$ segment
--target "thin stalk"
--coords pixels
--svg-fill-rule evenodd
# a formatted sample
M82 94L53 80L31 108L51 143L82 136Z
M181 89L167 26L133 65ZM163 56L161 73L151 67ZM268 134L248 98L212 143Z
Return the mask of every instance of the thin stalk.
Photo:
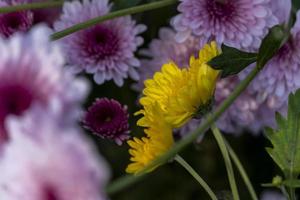
M161 1L155 2L133 7L112 12L106 15L97 17L86 21L81 23L76 24L68 28L58 32L52 34L51 37L52 40L57 40L75 32L82 30L100 23L111 19L123 16L128 15L134 14L147 11L156 9L168 6L173 4L177 2L177 0L163 0Z
M0 13L7 13L19 11L34 9L48 8L53 7L58 7L63 5L64 1L62 0L58 0L54 1L50 1L40 2L36 2L32 3L24 4L9 6L0 7Z
M234 151L231 147L229 143L227 142L225 138L224 138L229 154L232 159L233 162L237 168L248 190L250 194L252 199L254 200L258 200L258 198L249 178L245 170L238 157Z
M233 198L233 200L239 200L239 195L238 191L237 186L234 175L234 172L230 158L225 142L222 135L219 130L214 123L211 125L211 129L216 140L221 151L225 164L228 177L230 186L232 192Z
M205 132L222 114L235 100L246 88L259 72L261 70L256 66L248 75L244 80L239 83L239 84L227 99L223 101L223 103L216 109L214 113L210 114L202 124L194 131L190 133L184 138L174 145L170 150L160 157L148 165L143 171L145 172L153 167L166 162L171 159L174 158L177 153L197 139L199 135ZM135 183L139 179L134 176L128 176L125 178L121 178L117 180L108 186L108 190L110 194L115 193ZM121 185L123 187L116 187Z
M178 155L176 155L174 159L193 176L196 180L203 188L208 194L212 200L218 200L216 196L209 186L199 175L183 158Z

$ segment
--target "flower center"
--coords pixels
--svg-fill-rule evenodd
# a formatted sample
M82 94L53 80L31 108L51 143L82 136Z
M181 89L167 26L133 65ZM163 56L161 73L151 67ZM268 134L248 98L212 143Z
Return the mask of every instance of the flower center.
M32 13L28 11L23 11L25 12L16 12L5 14L1 14L0 17L0 31L5 37L9 37L11 35L15 32L20 31L27 31L31 26L33 22L32 15Z
M95 61L97 62L112 56L118 51L119 46L119 42L117 36L113 31L106 27L99 25L87 30L84 32L83 39L81 45L85 55L89 58L91 58Z
M227 19L232 17L235 9L234 10L234 6L232 2L228 0L207 0L207 10L209 14L212 19L227 20Z
M277 56L277 59L281 60L285 60L290 58L290 57L293 53L295 49L295 41L293 41L293 38L290 38L288 42L281 47L278 52L276 58Z
M43 190L43 198L41 199L46 200L58 200L60 199L57 194L53 188L48 186L49 187L45 187Z
M16 115L20 115L26 110L29 108L33 100L33 96L32 92L28 90L24 87L21 85L3 85L5 86L0 86L0 129L4 130L4 122L7 116L11 114ZM5 131L4 131L0 131L1 138L3 138L8 139L6 134Z

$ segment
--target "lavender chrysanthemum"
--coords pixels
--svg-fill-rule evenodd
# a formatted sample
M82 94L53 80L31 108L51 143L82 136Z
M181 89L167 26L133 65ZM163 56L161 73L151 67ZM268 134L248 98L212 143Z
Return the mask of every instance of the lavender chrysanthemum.
M135 21L129 16L125 16L107 21L89 28L70 35L62 39L66 55L70 66L77 72L83 70L94 75L94 80L99 84L112 79L118 86L122 86L125 78L129 76L137 81L139 77L135 69L140 66L140 62L134 55L134 53L143 42L143 38L137 36L147 28L143 25L137 25ZM101 16L109 13L111 5L109 5L107 0L84 0L81 4L79 1L67 2L64 4L63 13L60 20L53 25L57 31L67 28L73 25L95 17Z
M77 78L75 79L72 74L63 69L64 60L59 47L56 43L50 43L49 38L50 33L49 29L43 26L34 27L27 35L19 34L14 35L7 40L0 39L0 145L10 137L5 130L5 124L8 116L13 115L21 115L35 104L39 104L45 107L51 107L54 109L61 109L63 114L60 121L65 121L69 120L78 114L74 113L79 110L79 102L85 98L88 90L88 86L86 81Z
M113 139L117 144L121 145L123 141L129 138L129 130L128 117L129 117L126 106L122 106L118 101L111 99L103 98L101 99L97 99L88 109L83 119L83 123L85 127L93 132L100 137L105 138Z
M290 38L287 42L279 51L268 63L253 82L250 87L253 91L258 93L258 98L261 101L265 101L269 108L276 110L283 107L286 107L289 92L293 92L300 87L300 12L298 12L297 17L297 21L295 25L292 29ZM241 78L243 78L246 73L247 72L243 73Z
M1 158L0 163L0 199L13 200L84 200L102 200L107 199L105 193L104 189L109 177L109 172L106 163L100 156L95 153L95 149L91 148L90 143L81 135L81 131L76 127L70 126L60 126L56 118L52 117L47 110L34 109L33 112L28 112L22 117L11 117L8 126L8 131L12 138L9 144L5 148L5 152Z
M267 29L278 23L278 19L274 16L270 7L269 0L261 0L257 1L249 0L182 0L177 10L181 13L174 18L173 17L172 24L178 33L176 37L178 41L183 41L191 34L198 36L216 40L218 44L224 43L227 45L238 48L254 50L259 47L261 40L267 32Z

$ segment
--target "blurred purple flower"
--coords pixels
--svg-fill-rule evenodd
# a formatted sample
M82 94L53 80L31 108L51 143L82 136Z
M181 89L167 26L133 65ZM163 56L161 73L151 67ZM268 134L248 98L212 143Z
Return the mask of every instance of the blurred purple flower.
M224 43L227 45L238 48L254 50L259 47L261 40L267 32L268 28L278 23L278 19L273 15L269 0L261 0L257 1L249 0L182 0L177 10L181 13L172 19L171 23L178 32L176 38L180 42L184 41L190 34L201 37L216 40L218 44Z
M281 48L275 57L272 58L256 78L250 86L250 89L259 94L257 98L261 101L265 102L270 109L277 110L287 106L287 101L289 93L294 91L300 87L300 12L298 12L297 17L297 21L295 25L291 31L291 36L287 43ZM249 70L246 70L241 76L242 80Z
M98 136L105 138L113 139L118 145L121 145L123 141L129 138L129 130L128 117L129 117L126 106L122 106L118 101L111 99L104 98L100 99L97 99L88 109L84 117L83 122L84 126Z
M286 198L280 193L275 191L267 190L263 192L260 198L260 200L286 200Z
M222 130L229 133L240 134L243 129L252 129L251 124L257 122L256 114L260 105L256 102L255 94L252 94L246 89L226 111L222 115L217 122L217 126ZM221 104L232 92L239 82L239 78L236 76L233 76L219 80L216 87L215 96L216 105ZM260 130L261 127L259 127L253 132L255 133Z
M104 189L109 177L109 172L106 163L100 156L95 154L95 149L91 148L90 143L82 135L78 127L60 126L56 118L51 116L47 110L37 109L33 109L22 117L11 117L8 123L8 131L12 138L8 145L5 146L5 150L0 161L0 199L13 200L70 200L81 200L85 199L96 200L107 200Z
M64 62L59 46L55 43L50 43L49 38L50 33L49 29L43 26L34 27L28 34L15 34L8 40L0 39L0 145L10 137L5 130L5 125L7 117L11 115L21 115L35 104L39 104L46 107L51 107L56 110L62 110L61 121L72 121L74 117L78 117L79 103L86 97L88 89L87 81L75 78L63 68Z
M122 86L125 78L129 76L135 80L139 79L136 69L140 66L140 62L134 55L134 53L143 42L143 38L137 35L144 31L147 28L143 25L137 25L135 21L129 16L125 16L107 21L89 28L70 35L62 39L65 53L68 59L69 64L76 73L83 70L94 75L94 79L96 83L100 84L113 79L118 86ZM56 22L54 26L57 31L67 28L77 23L96 17L104 15L110 12L111 5L109 5L107 0L84 0L82 4L78 1L68 2L65 3L63 9L63 14L58 22Z

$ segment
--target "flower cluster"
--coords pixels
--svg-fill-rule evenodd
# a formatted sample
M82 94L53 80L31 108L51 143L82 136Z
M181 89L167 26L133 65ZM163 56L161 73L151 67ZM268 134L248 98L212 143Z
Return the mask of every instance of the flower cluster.
M198 59L191 55L189 68L180 69L173 61L162 66L161 72L156 72L152 79L145 80L145 88L143 91L144 96L140 100L143 109L136 113L144 115L137 123L139 126L146 127L145 133L148 135L141 140L135 138L127 143L133 148L129 151L132 156L133 163L128 166L127 172L132 173L136 173L168 149L173 142L172 129L181 127L192 118L201 116L210 108L214 93L219 71L213 69L206 63L220 53L215 42L206 45L200 51Z

